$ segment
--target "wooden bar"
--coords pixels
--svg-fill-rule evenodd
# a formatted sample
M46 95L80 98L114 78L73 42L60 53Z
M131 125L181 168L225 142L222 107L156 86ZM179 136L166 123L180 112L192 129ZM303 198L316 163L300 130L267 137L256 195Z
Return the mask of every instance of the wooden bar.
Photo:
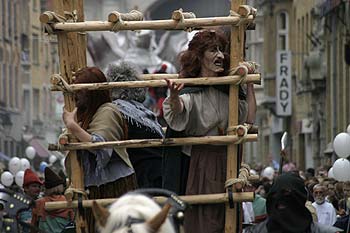
M111 12L108 16L108 21L114 23L120 21L120 20L125 21L142 21L143 19L143 14L140 12L136 10L132 10L128 13L120 13L116 11Z
M248 15L253 15L255 16L257 12L258 11L254 8L248 5L240 5L237 12L238 14L244 17L248 17Z
M235 27L231 26L231 32L230 63L230 70L238 66L239 62L243 61L244 27ZM225 233L238 233L239 231L241 220L240 222L239 215L239 206L236 202L233 209L226 203L225 226ZM229 117L228 128L232 128L234 126L238 124L238 108L239 110L238 101L238 86L230 85L229 98ZM226 173L227 180L233 178L237 178L238 174L238 150L237 145L231 144L227 148L227 175ZM237 12L240 5L244 5L246 1L244 0L231 0L231 11ZM234 131L229 131L228 134L234 134Z
M179 196L179 198L188 204L193 205L207 204L211 204L228 203L228 193L220 193L218 194L195 195ZM48 210L62 209L73 208L77 208L79 202L75 201L69 203L65 201L59 201L55 202L49 202L45 203L45 209ZM233 201L238 202L253 201L255 196L254 192L243 192L239 193L233 193ZM107 199L85 200L82 203L84 208L91 208L94 200L99 204L105 206L110 204L118 200L117 198L111 198ZM154 197L155 201L160 204L164 204L168 198L164 197Z
M73 84L69 85L70 89L74 91L85 89L90 90L102 90L116 88L128 88L151 87L156 87L167 86L166 80L148 80L146 81L136 81L114 82L97 83L79 84ZM231 84L235 84L240 83L241 77L237 75L233 76L212 77L198 78L191 78L177 79L175 83L183 83L187 86L204 85L216 85ZM249 83L251 82L255 84L260 84L260 74L252 74L247 76L247 78L241 83ZM51 83L54 85L51 87L51 91L62 91L57 85L58 81L57 79L57 75L52 76Z
M141 80L164 80L165 78L170 79L178 79L179 77L179 75L177 74L143 74L139 75L139 77Z
M99 31L111 31L114 27L117 31L126 30L146 30L144 29L153 30L185 30L189 28L200 28L217 26L228 25L238 26L240 23L245 22L240 17L236 16L228 16L224 17L198 18L185 19L181 21L169 20L138 21L131 21L119 22L116 28L115 24L107 21L94 21L78 22L74 23L70 22L51 24L54 30L70 32ZM255 16L249 15L245 20L249 22L253 20Z
M85 34L73 32L72 33L58 32L57 35L60 71L60 72L67 83L72 83L72 71L74 72L83 67L86 67L86 38ZM71 180L70 187L81 190L84 190L84 178L83 170L80 165L81 164L77 156L76 151L70 151L66 158L66 164L68 164L67 170L67 174ZM54 0L54 12L60 15L64 15L64 11L72 12L73 10L77 10L77 22L84 22L84 13L83 0ZM87 227L85 216L78 211L75 216L76 230L77 233L89 233ZM75 108L75 103L73 97L70 93L64 93L65 110L71 111ZM76 194L73 198L77 198Z
M70 150L90 149L111 148L133 148L156 147L167 146L190 145L199 145L203 144L218 145L222 145L233 144L241 138L235 135L231 135L229 136L216 136L194 137L175 138L159 139L138 139L118 141L100 142L91 143L93 142L76 143L70 143L66 145L62 145L50 144L49 146L49 150L63 150L61 151ZM251 142L257 140L257 134L248 134L242 142Z
M47 11L41 14L39 19L41 23L47 23L52 22L55 18L53 12Z
M170 17L174 20L179 21L184 19L195 18L196 18L196 15L192 12L184 12L182 11L184 10L180 9L178 10L177 10L172 13L172 17Z

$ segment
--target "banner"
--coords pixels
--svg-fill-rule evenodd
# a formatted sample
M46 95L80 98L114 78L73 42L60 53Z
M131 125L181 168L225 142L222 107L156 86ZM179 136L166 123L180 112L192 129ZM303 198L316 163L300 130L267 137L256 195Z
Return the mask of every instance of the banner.
M277 51L276 56L276 112L278 116L290 116L292 112L292 90L291 86L292 82L291 77L292 70L291 69L291 51Z

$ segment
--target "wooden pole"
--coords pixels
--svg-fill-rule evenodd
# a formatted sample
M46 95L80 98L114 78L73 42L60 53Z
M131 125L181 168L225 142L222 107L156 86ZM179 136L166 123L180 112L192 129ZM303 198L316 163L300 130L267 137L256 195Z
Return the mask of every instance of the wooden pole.
M56 23L52 24L52 28L57 31L75 32L94 31L105 31L138 30L186 30L190 28L201 28L217 26L228 25L232 25L237 26L245 21L250 22L254 20L254 15L250 15L246 18L242 18L238 16L215 17L207 18L197 18L185 19L181 21L171 20L164 20L142 21L133 21L119 22L116 24L106 21L90 21L73 23L69 22L61 23Z
M231 69L238 66L239 62L243 60L243 45L244 27L233 27L232 25L231 30L230 65ZM238 124L238 86L230 85L229 100L229 120L228 127L232 127ZM239 227L237 227L240 223L238 217L239 215L237 202L232 209L226 203L225 228L225 233L236 233ZM237 178L238 172L238 165L237 160L238 156L237 149L237 145L229 144L227 150L227 179ZM244 5L246 1L244 0L231 0L231 11L237 12L240 5ZM228 134L235 134L231 130Z
M102 90L116 88L128 88L151 87L156 87L167 86L166 80L148 80L146 81L135 81L113 82L96 83L80 84L72 84L68 87L73 91L85 89L90 90ZM241 81L241 77L237 75L233 76L212 77L196 78L189 78L177 79L175 82L178 84L182 83L187 86L204 85L214 85L233 84L237 84ZM246 79L242 80L242 83L249 83L251 82L255 84L260 84L260 74L252 74L248 75ZM57 74L51 77L51 82L52 86L51 91L60 91L61 89L57 85L59 82Z
M194 137L175 138L159 139L138 139L118 141L99 142L91 143L93 142L76 143L72 143L65 145L58 146L55 144L49 144L49 150L60 150L64 151L69 150L94 149L109 148L132 148L155 147L167 146L190 145L199 145L203 144L216 145L226 145L235 143L241 138L235 135L229 136L216 136ZM257 134L248 134L242 142L251 142L257 140Z
M184 10L180 9L178 10L177 10L172 13L172 17L170 17L174 20L179 21L185 19L192 18L196 18L196 15L192 12L184 12L182 11Z
M169 79L178 79L179 77L179 75L177 74L143 74L139 76L141 80L162 80L166 78Z
M41 23L42 22L43 23L47 23L51 21L51 23L54 19L54 17L52 13L47 11L48 12L45 12L41 14L39 19Z
M108 16L108 21L114 23L122 20L123 21L139 21L143 20L143 14L140 12L136 10L132 10L128 13L122 13L115 11L111 12Z
M194 205L207 204L211 204L228 203L228 193L220 193L218 194L192 195L180 196L178 197L188 204ZM71 208L77 208L79 202L75 201L70 203L65 201L58 201L56 202L48 202L44 205L46 210L64 209ZM234 202L238 202L253 201L254 199L254 192L243 192L239 193L235 193L232 197ZM95 201L100 204L104 206L108 205L118 200L117 198L111 198L107 199L85 200L82 203L84 208L92 208L92 202ZM155 201L160 204L164 204L168 198L164 197L154 197Z
M72 72L74 72L81 68L86 66L86 37L84 33L75 33L57 32L58 46L60 66L60 72L62 76L67 83L72 83ZM70 186L74 188L84 190L84 175L76 154L76 151L70 151L66 159L68 165L67 168L67 172L70 177L71 182ZM73 12L73 10L77 10L77 21L80 22L84 21L84 17L83 0L54 0L54 11L60 15L64 15L64 11ZM88 233L85 217L78 212L76 214L76 233ZM70 93L64 93L65 108L69 111L74 110L75 104L74 99Z

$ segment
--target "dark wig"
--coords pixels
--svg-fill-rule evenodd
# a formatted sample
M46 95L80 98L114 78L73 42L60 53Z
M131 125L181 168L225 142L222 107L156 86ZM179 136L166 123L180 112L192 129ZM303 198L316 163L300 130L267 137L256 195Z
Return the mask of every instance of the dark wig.
M214 46L218 46L222 52L226 51L226 46L228 45L228 41L223 32L218 30L203 30L196 33L193 38L190 42L187 50L180 53L179 58L180 63L181 67L180 73L180 77L198 77L200 73L201 69L202 61L205 50ZM218 75L221 76L227 74L229 67L229 55L226 53L224 53L224 71Z
M76 92L76 96L83 105L84 106L78 106L77 114L78 122L81 122L82 129L87 129L94 115L99 107L105 103L111 102L110 90L91 90L83 89L85 90L80 90ZM87 67L83 68L76 72L73 84L94 83L98 83L107 82L106 78L102 71L95 67Z

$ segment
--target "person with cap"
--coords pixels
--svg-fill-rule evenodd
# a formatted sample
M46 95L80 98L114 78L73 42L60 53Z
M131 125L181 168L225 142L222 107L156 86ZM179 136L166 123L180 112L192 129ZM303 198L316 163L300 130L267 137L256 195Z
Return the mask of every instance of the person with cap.
M37 175L37 174L30 169L26 169L24 175L23 185L24 193L30 197L34 200L37 199L41 191L41 186L42 188L43 183Z
M45 169L45 180L44 184L45 186L44 197L37 200L35 207L33 210L32 225L41 230L45 232L56 233L61 233L62 231L68 223L74 220L74 214L72 209L63 209L49 210L45 210L45 203L49 202L62 201L67 201L63 194L64 190L64 185L65 181L58 175L47 166ZM31 231L33 233L36 231Z
M43 183L35 172L30 169L26 169L24 173L23 183L23 187L24 193L34 200L35 200L39 197ZM32 209L27 209L29 210L22 211L20 212L19 217L19 221L25 223L30 224L32 219ZM29 227L25 226L22 226L22 231L20 232L27 233L30 231Z
M268 218L264 221L254 226L249 227L244 230L245 233L320 233L329 233L342 231L341 229L330 226L322 225L313 221L310 211L304 206L307 199L307 191L301 178L294 173L284 173L276 178L267 196L267 201L266 203Z

